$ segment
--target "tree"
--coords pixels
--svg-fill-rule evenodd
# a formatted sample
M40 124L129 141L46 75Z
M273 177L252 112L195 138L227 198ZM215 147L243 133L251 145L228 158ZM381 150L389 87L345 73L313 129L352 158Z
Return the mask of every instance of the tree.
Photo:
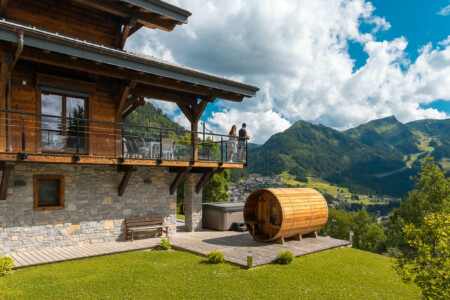
M438 212L450 213L450 179L445 179L445 172L441 171L430 156L428 156L422 160L421 171L418 178L416 176L415 189L410 192L408 197L403 201L398 209L394 210L389 219L387 232L390 247L397 247L403 254L403 256L415 256L416 254L410 246L404 239L404 233L403 229L405 225L411 224L418 228L420 228L425 220L425 216L431 213L440 213Z
M202 198L203 203L212 202L221 202L228 201L229 197L228 191L229 189L229 185L228 181L229 177L229 171L225 170L223 173L214 175L205 186L203 189L203 193Z
M376 252L382 251L385 247L386 237L383 229L376 223L374 221L367 212L365 208L363 208L355 214L353 218L353 229L354 233L353 244L355 248L367 251Z
M412 281L418 285L426 299L450 299L450 241L449 237L450 217L450 213L432 213L424 218L421 228L412 224L405 226L403 230L406 241L416 254L414 257L405 257L397 259L395 268L405 281Z
M322 235L328 235L334 238L348 240L350 231L354 231L353 243L353 247L362 250L380 253L384 251L386 242L386 237L383 228L373 220L364 208L363 208L356 213L350 213L343 211L331 209L329 211L329 216L328 221L324 227L319 233Z
M349 233L352 229L353 225L353 221L352 214L340 210L330 209L329 212L328 221L324 227L319 231L319 235L328 236L339 239L348 240L349 236Z

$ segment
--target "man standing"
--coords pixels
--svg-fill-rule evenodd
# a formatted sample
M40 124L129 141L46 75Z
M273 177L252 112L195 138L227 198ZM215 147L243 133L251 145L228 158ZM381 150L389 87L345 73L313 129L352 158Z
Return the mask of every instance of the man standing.
M242 127L239 131L239 139L238 143L237 160L240 161L244 161L245 163L246 153L246 143L249 138L250 140L250 136L248 134L247 136L246 127L246 123L244 123L243 122ZM243 154L241 157L241 153L243 149Z

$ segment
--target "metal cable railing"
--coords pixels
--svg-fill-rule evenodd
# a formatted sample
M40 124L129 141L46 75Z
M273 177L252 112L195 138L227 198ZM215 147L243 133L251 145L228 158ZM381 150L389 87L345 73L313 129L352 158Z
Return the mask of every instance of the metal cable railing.
M227 162L230 156L230 150L235 152L229 145L229 135L217 134L207 129L203 123L203 131L191 131L183 129L174 129L125 123L86 119L82 118L50 115L0 109L0 152L7 153L17 153L20 159L26 159L28 154L41 154L68 155L73 156L75 161L79 161L81 156L106 157L118 158L122 163L126 158L141 159L167 160L196 161ZM245 151L248 144L245 140ZM248 157L242 157L245 162ZM237 163L237 158L232 160ZM236 157L236 152L232 156Z

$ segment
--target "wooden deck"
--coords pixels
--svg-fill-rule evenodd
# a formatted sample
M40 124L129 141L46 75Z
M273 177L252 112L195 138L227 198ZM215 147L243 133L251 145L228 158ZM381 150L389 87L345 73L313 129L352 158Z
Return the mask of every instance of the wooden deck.
M86 245L80 246L67 247L44 250L19 253L8 255L14 259L14 265L19 268L31 266L58 262L90 257L106 255L134 251L144 250L153 248L159 244L161 239L162 238L148 238L140 240L135 240L134 242L126 241L120 241Z
M350 246L350 242L327 237L309 238L305 238L301 241L290 240L286 240L285 245L270 243L259 242L253 239L249 232L219 231L206 230L199 232L183 232L185 223L178 221L177 233L170 240L172 247L177 250L189 252L205 256L205 255L213 250L219 250L225 255L225 259L229 262L242 267L247 267L247 255L250 250L253 256L253 267L256 267L271 263L281 251L289 250L296 256L300 256L330 249ZM160 244L161 237L155 238L147 238L133 241L119 241L70 247L59 248L8 255L15 260L14 265L19 268L36 265L52 263L83 258L113 254L125 252L145 250L154 248Z
M256 267L272 263L280 251L290 250L296 256L300 256L331 249L351 246L350 242L327 237L309 238L305 238L301 241L290 240L286 240L285 245L255 241L248 232L218 231L203 231L201 232L194 232L190 233L184 232L177 233L171 240L171 244L174 249L180 250L202 255L205 255L213 250L219 250L225 255L225 259L229 262L243 267L247 267L247 255L250 250L253 256L253 267Z

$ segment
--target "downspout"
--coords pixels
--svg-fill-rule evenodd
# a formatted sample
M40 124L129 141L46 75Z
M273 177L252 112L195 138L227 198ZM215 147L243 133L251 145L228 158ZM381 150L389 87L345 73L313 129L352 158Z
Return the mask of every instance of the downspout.
M7 97L6 110L10 111L11 109L12 95L12 73L21 53L22 53L24 44L24 36L23 32L19 32L18 35L18 47L15 53L13 62L12 63L9 69L9 71L7 75ZM11 114L9 111L7 114L7 151L12 152L12 129L11 125L12 121L11 118Z

